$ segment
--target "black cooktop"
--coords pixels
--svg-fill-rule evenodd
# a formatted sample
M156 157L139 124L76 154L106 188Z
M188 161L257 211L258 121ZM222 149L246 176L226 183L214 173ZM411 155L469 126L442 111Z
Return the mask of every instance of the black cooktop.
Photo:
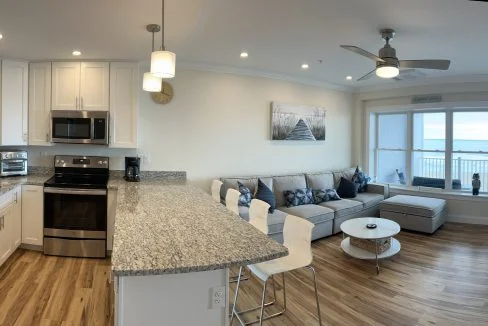
M46 187L75 188L96 189L106 189L108 181L108 175L56 175L44 183L45 188Z

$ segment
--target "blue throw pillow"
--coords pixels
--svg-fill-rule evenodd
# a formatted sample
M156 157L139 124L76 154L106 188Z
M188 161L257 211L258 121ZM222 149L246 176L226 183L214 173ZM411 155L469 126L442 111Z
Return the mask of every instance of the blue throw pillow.
M312 189L310 188L302 188L304 189L289 190L283 191L284 195L286 204L289 207L304 205L309 204L313 204L313 200Z
M313 195L314 203L317 204L331 200L339 200L341 199L339 195L337 193L335 189L316 189L318 190L313 190Z
M358 193L366 192L367 190L367 185L370 180L371 180L364 172L360 171L359 167L357 166L354 174L351 181L358 185Z
M343 177L341 177L341 179L337 192L341 198L355 198L357 194L359 185Z
M239 190L240 194L241 193L239 197L238 205L241 206L249 207L252 199L252 195L250 190L240 182L238 180L237 182L237 183Z
M269 212L273 213L276 207L276 201L273 192L260 180L262 179L258 179L258 186L257 191L255 195L255 198L263 201L269 204L270 205Z

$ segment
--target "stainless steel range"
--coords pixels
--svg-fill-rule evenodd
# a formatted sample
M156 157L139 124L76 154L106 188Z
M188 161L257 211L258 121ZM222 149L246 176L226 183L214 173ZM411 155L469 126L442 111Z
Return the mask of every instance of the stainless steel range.
M67 156L55 156L55 176L44 183L44 254L62 256L102 258L106 257L107 215L107 185L109 174L109 157Z

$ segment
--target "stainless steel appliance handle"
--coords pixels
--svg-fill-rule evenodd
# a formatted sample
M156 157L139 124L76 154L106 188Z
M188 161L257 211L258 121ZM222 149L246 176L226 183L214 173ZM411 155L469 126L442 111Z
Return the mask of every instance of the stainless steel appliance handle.
M44 189L44 193L60 194L81 195L106 195L107 191L106 190L96 189L87 189L67 188L63 188L45 187Z

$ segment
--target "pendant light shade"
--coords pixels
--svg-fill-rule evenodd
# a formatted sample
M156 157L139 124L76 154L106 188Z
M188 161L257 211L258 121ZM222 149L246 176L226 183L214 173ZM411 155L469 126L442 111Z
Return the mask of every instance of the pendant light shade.
M175 53L168 51L160 50L162 51L156 51L152 52L151 57L151 74L157 77L162 78L173 78L175 75L175 69L176 57Z
M161 87L162 79L160 78L155 76L149 72L145 72L143 78L143 89L144 91L153 92L159 92L161 91Z

